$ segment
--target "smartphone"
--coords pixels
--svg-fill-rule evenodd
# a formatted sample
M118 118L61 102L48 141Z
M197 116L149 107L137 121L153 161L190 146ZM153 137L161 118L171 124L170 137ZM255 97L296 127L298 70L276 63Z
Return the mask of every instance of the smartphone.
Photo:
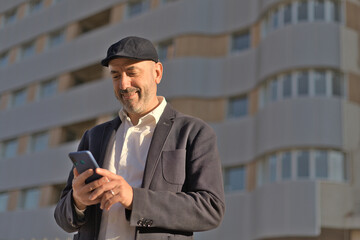
M99 167L95 159L90 151L79 151L77 152L70 152L69 155L70 158L78 172L80 174L89 169L93 169L94 173L94 174L85 180L86 185L87 184L93 181L101 178L102 176L95 173L95 169Z

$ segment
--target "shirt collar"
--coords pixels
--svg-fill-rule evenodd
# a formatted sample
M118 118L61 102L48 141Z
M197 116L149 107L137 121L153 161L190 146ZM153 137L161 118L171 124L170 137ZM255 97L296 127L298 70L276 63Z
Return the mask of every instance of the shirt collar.
M149 118L153 118L155 120L155 124L157 124L167 104L167 102L165 98L161 96L158 96L158 100L160 101L160 104L153 110L144 116L139 119L139 121L138 125L142 123L145 120ZM119 116L121 120L122 121L124 122L126 120L130 122L132 122L131 121L123 107L119 112Z

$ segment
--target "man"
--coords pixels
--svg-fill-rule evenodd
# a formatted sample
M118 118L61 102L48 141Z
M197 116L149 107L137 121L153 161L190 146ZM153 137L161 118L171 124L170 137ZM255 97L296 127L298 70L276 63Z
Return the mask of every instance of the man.
M157 85L162 80L163 66L158 60L157 52L150 41L139 37L127 37L112 45L108 50L106 58L101 61L102 65L108 67L112 77L115 96L122 104L123 108L115 119L86 131L77 150L90 150L100 166L96 171L102 178L87 184L84 181L93 174L92 169L80 174L75 169L70 173L68 181L55 210L55 220L67 232L78 232L73 239L119 239L123 240L146 239L193 239L193 231L204 231L217 227L221 222L224 212L224 196L220 164L214 131L201 120L179 113L167 104L165 98L157 95Z

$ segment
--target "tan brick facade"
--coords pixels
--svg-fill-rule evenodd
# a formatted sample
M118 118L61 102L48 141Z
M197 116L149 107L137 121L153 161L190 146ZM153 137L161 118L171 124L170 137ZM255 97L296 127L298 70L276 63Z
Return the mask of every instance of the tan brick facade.
M0 110L4 110L8 107L10 99L11 96L9 92L4 92L6 93L1 94L0 103Z
M260 22L258 22L252 25L250 33L251 33L251 48L256 48L259 44L261 39L260 32L261 26Z
M258 109L258 97L259 89L257 88L253 90L249 93L249 97L250 115L255 115L257 113Z
M62 128L60 127L55 128L51 129L49 134L50 136L49 146L52 148L57 146L61 143L62 133Z
M7 209L10 211L16 210L18 204L18 200L21 196L20 197L21 193L19 190L14 190L9 192L9 197Z
M113 7L112 7L110 15L110 23L117 23L121 22L124 18L125 10L125 6L127 6L123 3L116 5Z
M13 48L12 48L9 53L9 63L12 64L16 62L17 60L19 48L17 47Z
M24 18L27 14L28 7L27 3L25 3L21 4L19 7L18 5L17 14L17 19L19 19L19 20Z
M348 91L349 101L355 102L356 103L360 105L360 75L349 73L348 76Z
M246 187L247 191L253 191L256 187L256 162L253 162L246 165Z
M226 101L223 99L210 99L188 98L182 99L175 99L169 100L173 107L179 111L184 113L190 115L197 117L209 122L220 122L225 119L225 115Z
M18 154L21 155L25 154L27 152L28 146L30 143L30 136L28 135L23 135L25 136L21 136L18 141L19 141L18 150Z
M184 36L180 36L175 39L176 55L177 57L192 56L213 57L217 57L226 56L229 48L229 40L228 35L213 36L191 35Z
M74 39L79 35L80 31L80 26L78 22L74 22L74 23L69 24L66 29L65 31L66 33L66 41L70 41Z
M31 102L36 100L37 90L38 88L38 84L33 84L28 87L27 102Z
M157 8L160 4L160 0L151 0L150 3L150 8L153 9Z
M72 74L66 73L61 75L58 78L58 90L59 92L63 92L65 91L72 86L73 82L73 79L71 75Z
M46 47L47 40L47 36L46 35L42 35L36 39L35 44L36 53L40 53L44 51Z

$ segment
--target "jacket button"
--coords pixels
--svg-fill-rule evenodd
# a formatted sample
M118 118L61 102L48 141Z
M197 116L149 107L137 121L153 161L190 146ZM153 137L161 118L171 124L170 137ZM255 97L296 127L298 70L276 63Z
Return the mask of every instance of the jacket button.
M139 226L143 226L144 222L144 218L141 218L141 219L137 221L137 225Z

